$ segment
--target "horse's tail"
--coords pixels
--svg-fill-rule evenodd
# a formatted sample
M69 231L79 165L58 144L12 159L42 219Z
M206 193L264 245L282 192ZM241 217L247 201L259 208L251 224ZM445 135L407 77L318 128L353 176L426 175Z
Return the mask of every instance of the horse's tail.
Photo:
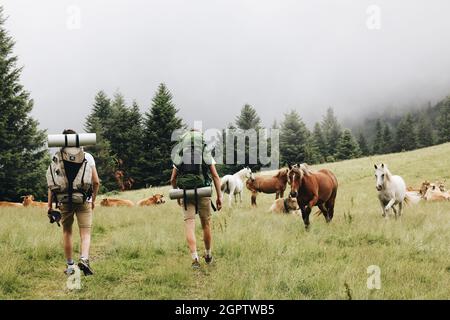
M407 191L405 196L404 201L407 205L412 204L416 204L420 202L421 198L419 195L414 192Z
M229 177L227 176L223 178L221 182L221 191L224 192L229 192Z
M320 216L322 213L322 211L320 210L317 211L313 214L316 216Z

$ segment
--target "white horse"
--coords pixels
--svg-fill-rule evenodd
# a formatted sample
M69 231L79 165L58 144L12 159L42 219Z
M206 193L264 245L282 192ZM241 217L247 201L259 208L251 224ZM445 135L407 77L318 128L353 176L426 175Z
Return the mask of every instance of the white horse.
M250 168L247 167L242 169L236 173L232 175L225 175L221 180L221 190L224 192L229 194L229 205L231 208L232 200L232 195L234 195L235 201L237 203L237 196L239 193L240 202L242 202L242 193L244 186L242 179L244 178L248 178L251 176L252 172Z
M382 209L382 214L384 218L392 207L396 218L401 215L403 207L403 203L414 202L415 204L416 200L412 195L407 193L406 185L402 177L397 175L393 175L384 163L379 165L374 165L375 169L376 184L376 188L378 191L378 196ZM395 205L398 205L398 213L395 206Z

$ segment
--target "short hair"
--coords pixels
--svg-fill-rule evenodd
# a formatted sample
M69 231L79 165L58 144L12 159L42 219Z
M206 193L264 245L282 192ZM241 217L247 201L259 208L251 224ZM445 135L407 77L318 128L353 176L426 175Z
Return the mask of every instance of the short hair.
M72 129L63 129L65 130L61 133L64 134L76 134L76 131Z

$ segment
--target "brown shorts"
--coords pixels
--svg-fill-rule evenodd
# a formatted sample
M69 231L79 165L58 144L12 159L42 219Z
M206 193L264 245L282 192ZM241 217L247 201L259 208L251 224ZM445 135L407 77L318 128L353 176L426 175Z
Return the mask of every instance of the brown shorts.
M86 203L82 204L72 204L72 210L69 210L67 203L60 206L61 214L61 222L64 227L72 227L74 220L74 214L77 218L78 228L91 228L92 224L92 210L91 203Z
M210 207L211 198L209 197L199 197L198 200L198 213L201 220L205 221L209 221L211 216L211 205ZM184 219L186 222L186 220L195 219L195 200L193 199L189 199L187 203L187 209L186 211L182 200L181 203L183 209Z

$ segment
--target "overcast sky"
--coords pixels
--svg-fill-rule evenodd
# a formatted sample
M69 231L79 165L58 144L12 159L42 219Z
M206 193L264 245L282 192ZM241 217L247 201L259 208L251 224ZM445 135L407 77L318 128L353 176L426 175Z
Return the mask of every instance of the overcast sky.
M34 114L43 128L58 132L67 127L81 130L97 90L103 90L111 96L119 89L130 104L134 98L146 112L159 82L165 82L174 95L174 100L187 124L192 124L194 120L203 120L206 127L222 127L231 122L244 104L249 103L256 108L266 126L291 109L296 109L308 124L320 119L326 108L332 105L341 120L381 109L435 102L450 93L450 0L387 0L383 1L265 0L101 0L70 1L60 0L1 0L8 18L6 26L16 41L15 51L23 67L22 82L35 100Z

